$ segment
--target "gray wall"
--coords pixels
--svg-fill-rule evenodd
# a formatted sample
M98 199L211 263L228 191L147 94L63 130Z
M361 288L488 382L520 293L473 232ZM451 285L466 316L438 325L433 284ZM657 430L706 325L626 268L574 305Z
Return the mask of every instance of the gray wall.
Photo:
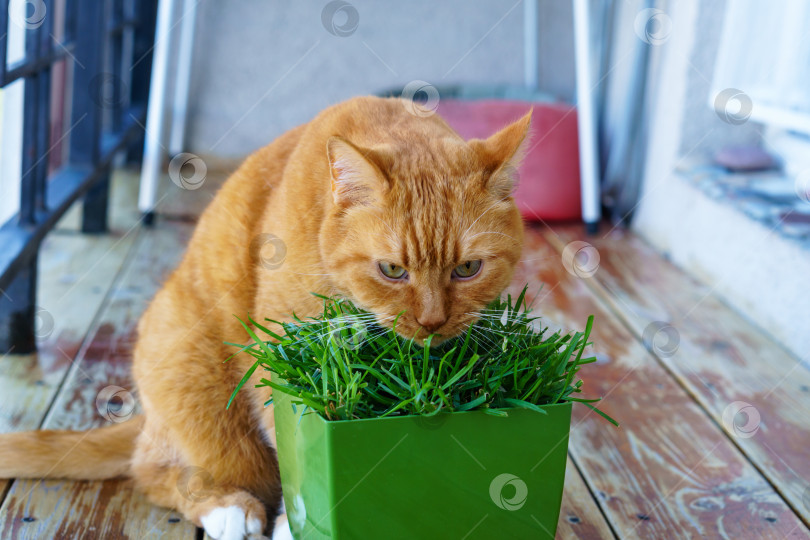
M523 4L518 1L410 0L406 2L351 0L360 18L356 32L344 38L328 33L322 22L322 12L328 1L309 2L245 0L238 2L203 0L199 5L189 108L187 149L198 154L238 158L262 146L286 130L308 120L321 109L352 96L372 93L420 79L437 86L456 83L523 84ZM573 46L570 1L541 0L539 21L540 47L539 71L542 89L570 101L574 87ZM338 13L337 22L341 25L345 19Z

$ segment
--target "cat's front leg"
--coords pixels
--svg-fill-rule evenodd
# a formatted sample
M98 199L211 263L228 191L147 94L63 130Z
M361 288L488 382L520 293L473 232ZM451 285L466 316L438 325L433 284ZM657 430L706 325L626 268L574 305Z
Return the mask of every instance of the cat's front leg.
M150 439L150 431L145 431L133 458L132 472L138 488L154 503L162 506L176 508L190 521L201 527L213 540L242 540L246 538L260 538L267 529L267 508L265 504L245 489L229 486L233 482L217 482L207 470L174 459L168 462L166 458L178 453L168 449L157 433Z

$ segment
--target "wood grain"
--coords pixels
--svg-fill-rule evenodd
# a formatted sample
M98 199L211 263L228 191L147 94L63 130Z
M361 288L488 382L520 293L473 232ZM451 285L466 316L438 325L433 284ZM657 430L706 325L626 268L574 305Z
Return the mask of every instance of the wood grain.
M57 233L49 235L42 245L39 257L40 275L38 290L40 333L37 353L30 355L8 355L0 358L0 432L31 430L39 427L90 327L94 317L123 262L134 240L134 236L118 230L106 235L88 236L69 233ZM0 493L4 493L9 481L2 479L0 483Z
M647 329L648 348L662 359L663 364L697 400L789 502L794 510L810 525L810 505L807 500L810 483L810 370L760 330L722 302L709 287L703 286L657 254L650 246L631 233L617 229L604 238L587 239L600 253L600 267L590 284L640 340ZM736 425L725 416L734 402L751 404L760 420L743 429L749 420L743 415L738 416ZM583 240L577 227L565 227L546 234L546 238L555 243L558 249L571 241ZM660 343L651 338L657 323L673 327L678 339L676 351L666 347L667 335L658 335Z
M582 329L589 314L596 315L592 339L599 361L583 370L586 396L604 396L600 407L623 424L618 430L584 407L574 406L570 452L619 537L662 538L700 536L723 538L810 538L810 534L793 511L739 450L660 364L593 293L584 280L567 272L558 253L537 230L529 229L524 259L517 270L512 290L516 291L527 282L531 293L541 291L535 305L538 312L554 324L571 329Z
M810 383L807 370L781 348L635 237L619 231L602 240L588 240L600 251L601 265L593 279L571 276L562 265L560 251L572 240L582 240L575 229L563 227L551 232L528 231L526 253L514 279L513 292L528 282L534 293L544 284L536 307L554 326L581 329L588 314L597 315L593 339L600 362L584 369L586 395L605 395L602 408L622 422L618 430L581 406L574 409L569 463L557 537L562 538L613 538L612 526L620 537L664 538L698 536L725 538L810 538L797 512L806 520L809 509L802 501L810 474L807 450ZM193 227L187 223L162 221L154 231L144 231L133 248L133 234L126 234L138 218L131 206L132 183L113 191L116 208L130 205L109 236L72 235L69 215L62 231L50 236L42 255L41 303L56 321L38 356L0 358L0 430L32 429L40 425L50 402L54 401L44 427L84 429L106 423L94 406L97 394L111 384L131 391L129 372L132 330L142 310L181 255ZM196 528L174 512L150 505L127 481L81 482L14 480L0 510L0 538L196 538ZM213 172L204 189L192 194L166 187L165 209L191 224L223 176ZM644 348L644 331L652 321L668 323L677 330L680 340L676 354L658 360ZM735 400L752 404L761 416L755 436L741 437L722 420L723 411ZM83 347L82 340L130 248L131 256Z
M0 522L0 537L7 538L38 540L48 538L60 539L64 538L97 539L124 538L140 539L155 538L183 539L192 540L196 535L196 528L175 512L152 505L125 480L111 480L99 482L80 482L19 480L14 482L13 491L2 508L3 518Z
M606 520L571 458L568 459L565 477L565 485L556 538L562 540L585 539L590 540L615 538Z
M89 342L80 352L42 427L53 429L84 429L104 425L107 421L96 408L96 398L103 389L111 386L120 387L137 401L129 376L134 329L140 315L169 272L179 261L192 230L189 224L159 222L155 228L141 231L128 264L119 281L114 284L109 298L93 328ZM0 511L0 532L22 538L60 538L65 536L86 538L195 538L197 528L177 514L150 504L133 490L129 482L120 479L100 482L40 481L14 481ZM34 517L36 521L23 520Z

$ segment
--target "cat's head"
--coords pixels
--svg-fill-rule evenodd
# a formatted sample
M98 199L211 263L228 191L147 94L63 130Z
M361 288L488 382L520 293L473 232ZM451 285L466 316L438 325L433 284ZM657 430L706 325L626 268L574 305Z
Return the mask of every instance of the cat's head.
M344 139L332 136L326 149L332 179L333 207L324 223L321 236L321 255L338 290L363 308L375 314L378 323L391 328L395 317L402 311L395 328L401 336L423 338L434 333L433 345L460 334L479 318L478 313L509 284L523 245L523 222L512 197L516 167L528 132L531 113L486 139L464 141L447 128L445 136L435 136L436 129L414 134L412 141L361 148Z

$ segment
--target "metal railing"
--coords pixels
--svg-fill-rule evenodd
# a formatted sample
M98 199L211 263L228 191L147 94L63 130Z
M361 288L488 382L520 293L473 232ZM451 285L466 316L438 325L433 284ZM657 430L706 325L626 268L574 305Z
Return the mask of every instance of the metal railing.
M106 231L110 168L116 155L127 153L131 161L139 161L143 142L143 129L149 85L157 0L2 0L0 13L0 88L5 88L15 81L24 80L22 107L22 159L19 208L18 214L0 226L0 354L33 352L36 347L36 289L38 252L43 239L72 204L80 199L83 206L82 232L97 233ZM24 31L24 57L8 66L9 24L15 24ZM55 131L52 104L60 99L70 113L60 118L63 129Z

